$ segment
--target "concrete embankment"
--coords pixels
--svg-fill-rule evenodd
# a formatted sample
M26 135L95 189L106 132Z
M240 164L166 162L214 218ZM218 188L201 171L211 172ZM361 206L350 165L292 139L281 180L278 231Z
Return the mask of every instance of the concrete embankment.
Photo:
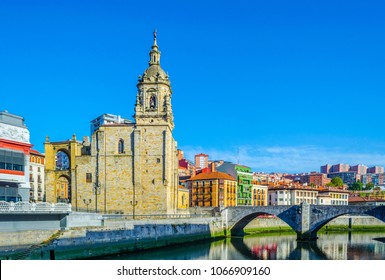
M0 259L73 259L96 258L103 256L178 244L200 240L224 237L221 217L178 219L146 220L103 220L100 215L82 215L78 213L71 214L68 220L68 228L64 230L39 230L8 232L0 232ZM385 230L385 223L369 216L342 216L332 221L327 225L328 229L341 229L345 230L364 229L380 229ZM292 231L288 225L277 218L259 218L254 220L245 228L246 232L258 233Z
M37 235L31 232L27 232L13 233L19 238L14 238L8 234L9 241L6 247L0 248L0 259L19 259L21 255L26 259L82 259L108 255L172 245L218 237L223 237L222 223L220 218L214 217L210 218L182 219L172 219L144 221L104 221L102 226L74 227L63 231L53 240L47 241L47 236L53 232L43 231ZM26 256L25 251L29 249L28 242L21 242L22 236L29 235L35 235L34 243L42 246L34 245L36 249L30 252ZM16 246L11 250L9 245L13 243ZM31 236L30 242L34 240Z

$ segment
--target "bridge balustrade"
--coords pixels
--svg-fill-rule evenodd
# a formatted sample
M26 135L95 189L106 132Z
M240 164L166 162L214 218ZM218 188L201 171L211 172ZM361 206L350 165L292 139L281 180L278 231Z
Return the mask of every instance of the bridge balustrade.
M47 212L51 212L64 213L71 212L71 204L61 203L56 203L56 204L45 202L32 203L24 201L16 202L17 203L12 202L0 201L0 213L26 213Z

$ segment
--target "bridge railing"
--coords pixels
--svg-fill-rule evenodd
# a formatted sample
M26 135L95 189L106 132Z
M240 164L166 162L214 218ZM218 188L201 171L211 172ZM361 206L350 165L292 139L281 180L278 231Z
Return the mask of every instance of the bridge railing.
M45 202L32 203L23 201L17 202L16 203L12 202L0 201L0 213L27 213L48 212L57 212L55 213L71 212L71 204L61 203L55 203L57 204Z

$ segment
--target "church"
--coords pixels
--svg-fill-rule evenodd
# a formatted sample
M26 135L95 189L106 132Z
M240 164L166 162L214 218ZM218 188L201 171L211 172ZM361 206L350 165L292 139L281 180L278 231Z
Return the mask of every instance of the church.
M171 99L172 92L169 77L160 65L160 53L157 43L156 31L154 34L154 41L150 52L149 66L138 79L134 121L124 120L119 117L108 121L108 116L104 115L93 125L91 139L86 137L81 141L77 141L75 134L69 141L50 142L48 135L45 142L46 167L45 174L46 197L48 202L71 202L73 211L83 211L137 215L164 214L175 214L178 209L178 172L177 145L172 134L174 126ZM59 161L58 158L67 158ZM187 191L183 196L189 195Z

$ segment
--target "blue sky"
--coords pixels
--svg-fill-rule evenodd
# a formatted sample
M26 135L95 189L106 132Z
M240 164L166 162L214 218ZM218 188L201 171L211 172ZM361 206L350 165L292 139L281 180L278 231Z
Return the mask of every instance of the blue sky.
M31 134L31 141L37 150L44 152L43 143L47 134L52 141L68 140L74 132L79 139L89 134L89 121L105 112L129 118L134 114L137 77L147 68L153 29L158 29L158 44L162 53L161 66L169 73L173 90L172 100L175 124L174 137L188 158L192 159L195 153L205 152L213 159L225 159L251 166L254 171L303 172L318 170L321 164L342 162L347 164L385 165L384 95L385 91L385 1L279 1L275 0L203 1L37 1L2 0L0 4L0 109L23 116Z

